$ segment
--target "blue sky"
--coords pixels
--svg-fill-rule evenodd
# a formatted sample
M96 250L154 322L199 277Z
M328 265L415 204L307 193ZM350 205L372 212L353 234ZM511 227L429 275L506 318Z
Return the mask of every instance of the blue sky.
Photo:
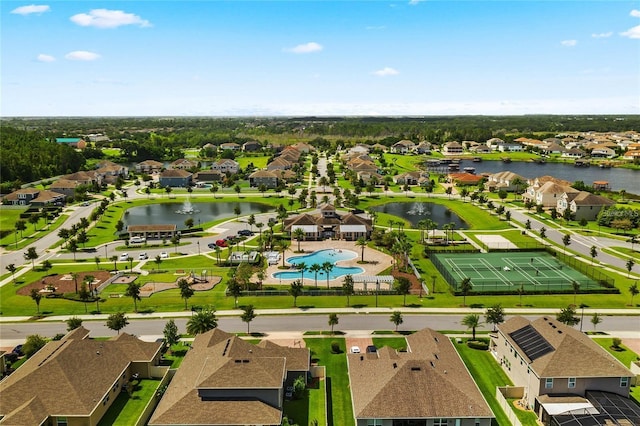
M631 1L297 1L61 1L23 2L3 0L0 4L1 116L97 116L204 115L209 116L270 115L440 115L463 114L619 114L640 113L640 1Z

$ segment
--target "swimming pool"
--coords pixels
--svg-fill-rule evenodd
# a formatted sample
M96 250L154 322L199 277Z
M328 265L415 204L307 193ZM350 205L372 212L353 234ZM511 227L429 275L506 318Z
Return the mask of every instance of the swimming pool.
M357 258L357 253L347 250L324 249L305 255L291 257L286 259L290 264L295 265L304 262L308 268L304 273L304 278L307 279L315 280L315 272L307 270L310 266L315 264L322 265L327 262L333 265L333 269L329 272L329 281L347 275L355 275L364 272L364 269L359 267L344 267L336 265L337 262ZM274 278L289 280L300 279L303 275L301 271L300 270L290 271L277 272L273 274ZM327 280L327 275L326 271L322 270L317 273L318 280Z

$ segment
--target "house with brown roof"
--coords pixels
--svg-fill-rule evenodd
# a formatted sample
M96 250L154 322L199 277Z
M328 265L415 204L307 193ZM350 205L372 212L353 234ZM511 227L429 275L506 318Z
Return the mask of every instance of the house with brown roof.
M628 397L634 374L583 333L550 317L542 317L532 321L516 315L497 327L497 332L491 335L491 350L499 361L502 368L516 386L524 388L524 401L538 413L540 406L544 404L545 396L585 396L586 391L602 391Z
M249 183L250 187L259 187L260 185L264 185L268 188L272 189L277 187L279 183L279 178L275 171L262 170L258 170L249 175Z
M294 162L290 161L284 157L281 156L274 159L274 160L267 164L266 168L268 171L281 170L288 170L292 168L294 163Z
M459 172L455 173L449 173L447 176L447 180L452 183L456 184L458 186L469 186L476 185L485 178L483 176L465 172Z
M610 206L616 203L611 199L584 191L565 193L558 199L556 209L559 214L563 215L568 208L575 220L579 220L583 219L590 220L595 220L600 212L605 207Z
M444 144L442 149L442 153L445 155L459 155L463 153L464 151L463 145L456 141L452 141Z
M64 194L51 190L42 190L34 188L24 188L15 191L2 198L2 203L9 205L20 205L43 206L50 205L48 204L60 205L64 203L66 197Z
M95 185L93 184L101 185L103 176L95 171L80 171L62 176L61 175L61 179L64 179L77 182L83 185Z
M108 183L112 183L116 182L119 177L127 178L129 174L129 168L123 165L118 164L108 160L98 163L96 170L97 173L102 176L102 180Z
M73 197L75 194L76 188L81 187L79 186L83 185L76 181L72 181L65 179L61 178L52 183L49 187L50 190L63 194L68 197Z
M224 143L220 144L220 150L224 150L237 151L241 149L241 145L231 142L227 142L229 143Z
M184 159L180 159L173 161L175 162L170 163L169 167L170 169L181 170L190 170L196 168L198 168L198 162L193 160L182 158Z
M303 230L305 234L304 240L320 240L326 238L336 238L353 241L362 237L368 239L373 229L371 220L355 214L339 214L332 204L323 204L320 208L318 213L304 213L285 219L284 224L284 230L289 233L293 237L295 230L299 228Z
M519 175L513 172L509 171L504 171L489 175L487 178L487 188L491 190L504 190L508 192L512 192L521 189L515 184L519 181L522 182L526 182L526 179Z
M237 174L239 170L239 163L233 160L229 159L222 159L217 161L216 161L211 164L211 169L215 171L219 171L220 173L227 174Z
M245 142L242 146L242 150L246 152L252 152L259 151L263 148L262 147L261 143L257 141L247 141L249 142Z
M401 185L418 185L423 175L421 172L407 172L394 176L393 180L396 184ZM428 180L428 172L426 177Z
M24 426L43 425L97 425L121 392L126 391L134 374L141 378L162 377L168 370L158 366L161 355L162 342L144 342L124 332L109 340L94 340L89 337L89 331L81 327L70 332L62 340L50 342L32 356L17 370L0 382L0 425Z
M187 187L191 185L193 174L185 170L179 169L167 169L159 173L159 183L161 187Z
M150 174L161 171L163 167L163 163L153 160L146 160L136 164L135 168L138 173L143 173Z
M415 147L415 143L409 140L402 140L392 145L389 151L392 153L401 154L405 154L411 152Z
M458 354L449 338L433 330L426 328L407 336L407 352L398 352L386 346L373 353L347 355L352 403L356 426L376 425L381 426L434 426L438 425L481 426L489 426L494 416L487 403Z
M192 345L154 412L148 424L152 426L185 425L280 425L282 420L282 410L286 386L290 384L299 376L306 378L310 368L310 351L306 348L293 348L280 346L268 341L263 341L257 345L247 342L236 336L218 329L213 330L196 336Z
M563 194L576 194L580 191L570 186L564 185L555 181L549 180L537 188L535 185L529 186L523 195L524 200L525 199L531 200L535 205L539 205L545 208L556 208L559 200Z

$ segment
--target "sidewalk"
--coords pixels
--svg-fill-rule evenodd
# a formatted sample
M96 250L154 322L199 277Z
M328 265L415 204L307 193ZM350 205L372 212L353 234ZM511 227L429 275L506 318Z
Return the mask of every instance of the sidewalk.
M377 308L373 307L367 308L344 308L315 308L303 309L299 308L277 309L256 309L256 314L262 316L291 315L326 315L333 313L344 315L354 314L363 315L390 314L395 311L399 311L404 314L457 315L464 315L472 313L484 315L486 308L427 308L387 307ZM193 315L191 311L181 311L177 312L128 313L126 317L130 320L176 318L187 318ZM554 315L559 312L559 308L505 308L505 315ZM65 315L49 316L36 321L41 322L62 322L74 316L86 321L94 320L105 321L110 314L85 314L83 315ZM607 309L585 308L584 315L590 315L596 312L600 315L631 316L640 316L640 309ZM24 316L0 317L0 323L12 323L29 321L32 317ZM243 311L239 309L233 310L221 310L215 312L218 317L240 316Z

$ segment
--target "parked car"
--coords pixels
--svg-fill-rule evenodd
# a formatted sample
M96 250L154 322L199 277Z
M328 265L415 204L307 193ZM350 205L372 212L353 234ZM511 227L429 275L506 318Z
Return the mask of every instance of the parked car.
M238 235L241 236L253 236L254 234L255 233L250 230L245 229L238 231Z
M350 350L351 353L358 354L361 352L359 347L357 346L352 346Z
M143 252L139 254L138 259L141 260L147 260L148 258L148 254L145 252Z
M227 247L227 241L223 239L218 239L215 244L219 247Z
M129 255L128 253L123 253L119 256L119 260L122 261L128 261Z
M168 259L169 257L168 253L166 252L161 252L160 254L160 258L163 259Z
M217 245L215 244L217 243L210 243L207 245L209 249L215 249Z
M143 243L145 242L145 238L140 236L135 236L130 238L130 243L133 244L138 244Z
M23 346L24 345L20 344L13 348L12 353L17 354L15 355L21 356L23 355L23 351L22 350Z

